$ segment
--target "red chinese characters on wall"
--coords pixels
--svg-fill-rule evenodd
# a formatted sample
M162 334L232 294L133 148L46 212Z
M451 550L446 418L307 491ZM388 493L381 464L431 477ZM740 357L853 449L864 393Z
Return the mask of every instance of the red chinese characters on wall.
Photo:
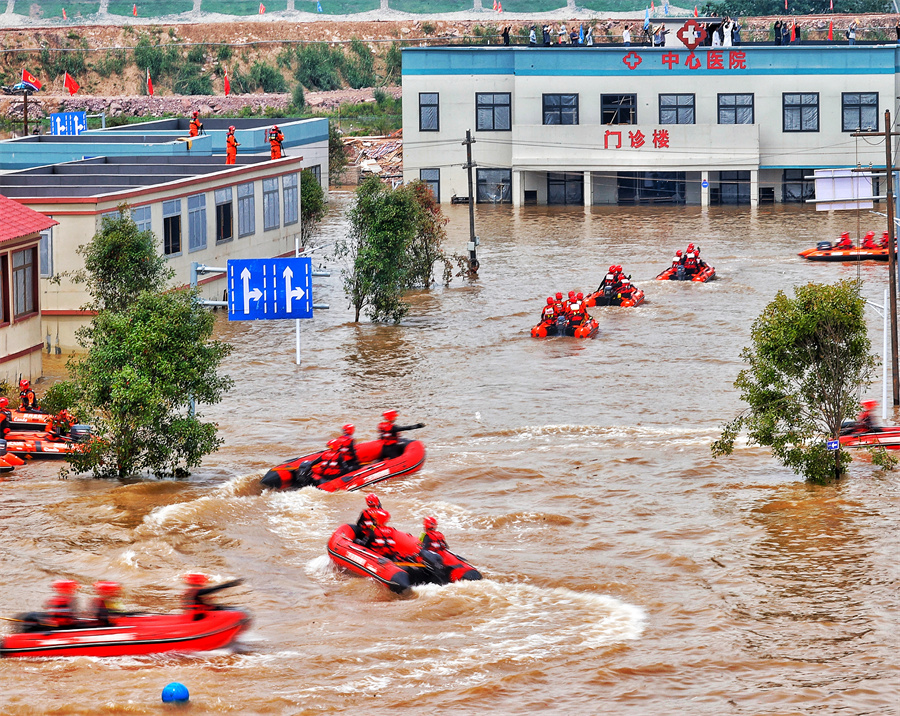
M697 70L703 68L705 59L705 70L748 70L746 53L744 51L732 50L727 52L719 50L711 50L699 56L692 51L682 59L682 55L674 51L668 51L660 54L661 66L671 71L675 66L681 65L690 70ZM632 51L623 57L623 63L631 70L635 70L643 61L641 55ZM725 62L727 53L727 68Z
M603 138L604 142L603 149L623 149L623 131L609 130L605 130ZM628 146L625 148L640 149L649 146L647 143L648 137L640 130L627 131L627 138ZM652 135L652 144L654 148L661 149L670 148L670 135L668 129L654 129Z

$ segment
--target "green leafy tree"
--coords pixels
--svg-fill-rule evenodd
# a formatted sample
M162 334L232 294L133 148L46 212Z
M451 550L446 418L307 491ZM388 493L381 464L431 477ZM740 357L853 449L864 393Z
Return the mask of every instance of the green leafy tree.
M343 140L343 135L334 122L329 120L329 144L328 148L329 160L329 176L331 184L337 184L341 177L349 162L345 146Z
M446 233L445 227L448 222L428 185L421 181L415 181L402 187L401 191L410 193L419 210L416 215L415 234L407 247L406 258L407 265L406 286L410 288L429 288L433 282L433 269L436 262L443 262L445 283L449 282L449 275L452 271L452 265L445 255L442 246Z
M171 276L152 233L139 231L123 206L123 217L104 220L101 231L80 252L85 258L84 280L93 302L88 306L97 312L89 325L78 330L77 339L88 354L71 358L68 365L71 378L55 387L60 402L70 402L78 419L92 423L94 438L68 457L72 470L78 473L92 472L97 477L126 477L148 470L158 475L180 475L199 464L203 456L215 450L220 443L214 423L204 423L194 414L193 401L216 404L231 386L231 378L217 374L220 364L232 349L226 344L211 340L215 318L196 301L196 292L165 289Z
M319 224L327 212L327 205L324 192L319 181L311 170L303 170L300 176L301 204L301 234L303 245L308 246L315 234Z
M725 426L721 438L712 444L712 454L717 457L732 452L736 436L743 427L747 430L750 442L771 448L775 457L810 481L823 482L841 475L851 460L846 450L828 451L825 442L839 436L842 422L859 408L859 395L867 385L877 360L871 354L864 314L865 301L859 294L858 285L850 280L833 285L808 284L794 288L794 299L780 291L754 323L751 330L752 345L742 350L742 358L749 365L739 373L735 383L748 407L746 411Z

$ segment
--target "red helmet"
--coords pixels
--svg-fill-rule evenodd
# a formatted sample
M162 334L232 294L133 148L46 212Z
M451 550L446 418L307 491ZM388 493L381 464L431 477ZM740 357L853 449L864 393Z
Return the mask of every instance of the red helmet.
M870 410L875 408L879 403L875 400L866 400L861 403L862 407Z
M30 388L30 384L29 380L25 379L21 379L19 384L20 390L27 390Z
M339 446L339 442L337 439L333 438L334 439L330 439L327 443L327 447L333 450Z
M390 518L390 513L383 509L379 509L375 512L374 519L377 525L382 526L386 526Z
M875 232L873 231L869 231L865 236L865 238L872 238L875 236Z
M208 577L202 573L188 573L183 576L183 579L186 584L190 586L202 586L208 583Z
M623 268L621 265L616 265L615 269L616 269L617 272L622 272Z
M368 507L373 507L380 508L381 506L380 499L373 493L371 493L366 496L365 501Z
M841 235L840 239L849 239L849 232L843 232Z
M683 252L680 250L678 250L674 253L676 253L676 256L682 256Z
M65 595L71 595L76 593L80 586L77 581L69 579L61 579L53 582L52 587L57 593Z
M278 125L273 125L273 130L278 130Z
M194 119L195 118L199 117L199 112L195 110L192 115Z
M343 434L347 436L353 436L355 429L355 425L348 423L343 426Z
M112 581L98 581L93 584L93 588L98 595L104 597L111 597L117 594L121 591L121 586L119 583Z
M568 296L570 299L574 299L576 295L575 292L576 291L569 291L568 294Z
M8 399L5 397L0 397L0 409L4 409L8 407L9 403Z
M564 295L560 292L558 292L555 294L556 300L562 300L563 296Z
M231 134L232 133L235 131L235 126L231 125L233 126L229 126L228 130Z
M583 292L578 292L576 296L577 300L581 300L585 297L584 296Z
M687 248L687 249L689 252L694 250L694 244L690 242Z
M615 272L616 268L616 265L611 265L609 268L609 272Z
M423 519L423 525L426 530L432 530L436 529L437 525L437 521L435 517L431 516L428 516Z
M398 416L398 411L391 409L393 410L387 410L383 412L383 416L385 420L390 421L395 421Z
M548 305L552 305L554 302L554 301L553 297L548 297L546 300L546 301Z

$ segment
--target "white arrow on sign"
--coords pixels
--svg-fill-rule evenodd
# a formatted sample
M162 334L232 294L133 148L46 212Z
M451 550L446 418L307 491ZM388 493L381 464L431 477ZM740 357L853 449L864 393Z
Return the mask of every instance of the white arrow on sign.
M286 311L291 314L292 310L292 302L293 298L302 299L306 292L300 287L292 289L291 284L293 273L289 266L283 270L283 276L285 279L286 303Z
M245 267L241 273L241 277L243 281L243 292L244 302L243 306L245 315L250 313L250 299L257 301L264 295L258 288L254 288L251 292L249 288L249 282L251 274L250 270Z

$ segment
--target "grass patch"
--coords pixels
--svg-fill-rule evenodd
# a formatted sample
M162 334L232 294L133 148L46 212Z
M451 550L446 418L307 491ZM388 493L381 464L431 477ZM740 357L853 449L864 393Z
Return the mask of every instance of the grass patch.
M234 15L254 15L259 14L259 10L260 0L202 0L201 9L203 11ZM286 10L287 4L286 0L261 0L266 9L266 13Z
M66 8L67 16L70 20L80 16L98 13L100 4L98 0L87 1L81 0L42 0L39 4L29 0L17 0L14 8L14 12L27 17L31 15L31 8L35 6L39 7L39 18L62 18L62 9Z
M133 5L137 2L138 10L138 17L156 17L182 13L191 11L193 7L191 0L140 0L110 0L108 13L116 15L132 16Z
M436 3L432 0L389 0L389 7L392 9L405 12L415 13L450 12L468 10L473 7L473 2L464 0L443 0L439 5L440 9L436 8ZM523 0L518 0L515 9L516 12L525 11L518 9ZM490 10L491 4L483 2L482 6ZM561 4L565 5L564 0Z
M323 14L348 14L364 12L381 8L379 0L320 0L322 8ZM295 6L297 10L303 10L311 12L316 12L316 4L314 0L295 0Z
M647 6L643 0L583 0L578 4L587 9L604 12L620 12L643 11ZM595 29L595 37L598 35ZM634 33L632 35L634 39Z

